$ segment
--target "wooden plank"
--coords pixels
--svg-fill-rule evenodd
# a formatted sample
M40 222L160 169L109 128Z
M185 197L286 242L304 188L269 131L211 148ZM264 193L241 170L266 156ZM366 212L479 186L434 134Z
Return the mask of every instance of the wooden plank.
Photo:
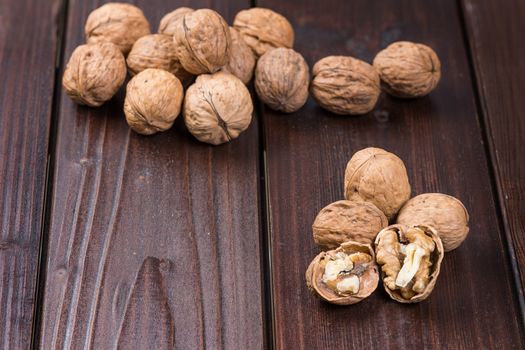
M525 64L524 60L525 48L521 35L525 30L523 19L525 12L525 2L511 0L496 2L462 0L466 26L468 30L470 47L477 78L477 85L480 96L482 113L487 131L494 169L499 191L499 198L503 213L504 223L515 252L515 258L521 274L521 286L525 288L525 153L520 141L525 133L525 121L522 116L525 105L523 98L525 94Z
M263 115L267 163L272 273L275 346L279 349L392 348L459 348L464 349L497 348L524 348L523 329L503 232L499 228L482 136L476 113L475 102L457 8L455 1L424 2L412 0L386 0L320 1L285 2L274 0L261 0L256 5L274 9L288 17L296 29L296 47L311 65L324 56L335 54L353 55L370 62L378 51L390 42L403 39L426 43L437 50L443 64L443 77L438 89L428 97L416 100L402 100L383 96L375 112L363 117L339 117L323 111L310 99L306 106L294 115L286 116L264 108ZM379 146L398 154L407 165L414 194L437 191L451 194L462 199L471 213L471 234L460 248L446 255L437 285L430 299L416 305L403 305L390 300L381 287L366 301L350 307L337 307L321 302L310 294L305 285L304 272L312 258L319 252L311 236L311 225L318 211L327 204L343 197L343 176L346 163L354 152L368 146Z
M24 349L30 346L39 262L39 251L42 227L42 216L44 205L49 136L51 121L58 24L57 19L61 1L39 2L24 0L11 1L3 0L0 4L0 79L2 86L0 93L0 123L2 127L0 143L0 192L2 196L0 209L0 349Z
M255 120L247 132L230 144L217 147L199 143L185 130L181 117L172 130L152 137L144 137L129 131L122 112L124 92L99 109L77 107L63 93L60 109L43 315L40 344L44 348L168 348L193 349L204 348L249 349L263 347L264 334L258 194L258 130ZM87 16L101 2L73 0L69 5L66 57L83 41L83 24ZM143 9L155 29L162 15L175 8L190 3L141 0L134 2ZM240 8L249 6L248 2L218 3L200 1L191 3L192 7L214 7L230 20Z

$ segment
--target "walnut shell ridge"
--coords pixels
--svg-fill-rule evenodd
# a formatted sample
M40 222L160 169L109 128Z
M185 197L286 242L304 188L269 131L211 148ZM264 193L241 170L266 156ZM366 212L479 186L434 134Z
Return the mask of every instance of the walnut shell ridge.
M225 72L219 72L212 74L206 74L198 76L195 83L188 88L184 102L184 120L189 131L200 141L216 145L231 141L248 128L252 119L253 106L250 94L243 82L233 75Z
M158 33L173 36L176 30L178 30L181 28L179 22L183 17L187 13L194 12L194 9L186 7L180 7L171 12L167 13L161 20L159 24Z
M313 78L311 83L310 90L314 98L320 106L334 113L342 115L358 115L370 112L375 106L380 94L380 79L374 67L363 61L351 57L343 56L328 56L318 61L313 67Z
M232 41L229 60L227 64L221 70L232 74L239 78L246 85L252 78L256 61L255 57L252 51L242 38L237 29L230 27L230 34Z
M123 3L108 3L91 12L86 20L85 29L86 43L111 42L118 46L125 56L130 50L132 46L137 39L143 36L151 33L149 23L140 9L134 5Z
M394 96L404 98L420 97L426 95L436 88L441 76L441 64L437 55L431 48L425 45L404 41L394 43L378 53L374 59L373 64L377 70L381 78L385 91Z
M152 68L148 68L134 76L127 85L124 109L126 119L130 127L136 132L145 135L150 135L171 128L175 120L180 113L183 96L183 87L179 80L172 74L164 70Z
M273 109L287 113L293 112L299 109L306 103L308 96L309 74L309 69L307 63L301 55L292 49L284 48L278 48L269 51L259 58L255 72L255 87L257 94L263 102Z
M80 45L74 50L66 66L62 80L62 84L67 95L77 103L94 107L100 106L106 101L110 100L116 93L125 80L126 74L126 65L124 57L118 47L111 43L101 42L103 43Z

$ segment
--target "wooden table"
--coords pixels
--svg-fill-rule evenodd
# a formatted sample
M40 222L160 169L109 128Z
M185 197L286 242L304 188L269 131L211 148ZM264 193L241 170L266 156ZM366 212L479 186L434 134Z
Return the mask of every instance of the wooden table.
M64 65L74 48L83 42L83 25L88 13L103 2L91 0L1 0L0 5L0 120L2 125L0 144L0 349L48 348L201 349L365 349L436 348L491 349L524 349L525 223L525 150L523 146L525 98L525 1L453 0L434 1L406 0L183 1L137 0L155 29L162 15L178 6L213 7L231 22L238 10L255 5L274 9L288 17L296 30L296 48L310 64L329 54L351 55L370 61L378 51L394 40L409 40L426 43L437 50L443 65L442 82L430 96L415 100L399 100L383 95L375 111L363 117L338 117L319 108L312 100L291 116L274 112L258 103L253 124L239 139L218 148L199 143L185 130L181 117L172 130L152 137L139 136L128 129L122 113L123 91L99 109L79 107L66 97L60 86ZM389 299L381 288L366 301L348 308L324 304L309 294L304 281L304 270L318 251L311 237L311 223L322 206L342 198L344 165L355 151L368 146L383 147L399 155L407 165L414 194L437 191L459 197L471 213L471 234L461 247L445 256L440 278L430 299L417 305L401 305Z

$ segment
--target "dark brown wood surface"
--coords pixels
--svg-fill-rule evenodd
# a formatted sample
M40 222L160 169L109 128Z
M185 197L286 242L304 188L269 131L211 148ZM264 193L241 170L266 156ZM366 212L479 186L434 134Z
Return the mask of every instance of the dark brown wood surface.
M274 0L262 0L259 6L272 8L290 18L296 31L296 47L311 65L324 56L332 54L352 55L370 62L378 51L392 41L407 40L426 43L436 49L443 64L443 76L438 89L428 97L416 100L398 100L384 95L375 113L356 118L335 116L320 109L312 100L301 110L293 115L285 115L264 109L263 116L266 148L270 238L272 261L272 291L275 346L279 349L296 348L312 349L373 348L460 348L470 349L493 348L523 348L522 321L505 243L505 235L500 229L482 137L457 5L454 1L425 2L409 0L397 1L303 1L300 5ZM305 287L304 273L310 261L318 252L311 235L311 222L322 207L343 197L343 176L346 163L354 152L368 146L380 146L401 156L408 167L414 194L438 191L456 196L464 202L471 215L471 234L460 248L446 255L438 282L430 299L417 305L403 305L390 300L382 289L365 301L351 307L330 306L313 297Z

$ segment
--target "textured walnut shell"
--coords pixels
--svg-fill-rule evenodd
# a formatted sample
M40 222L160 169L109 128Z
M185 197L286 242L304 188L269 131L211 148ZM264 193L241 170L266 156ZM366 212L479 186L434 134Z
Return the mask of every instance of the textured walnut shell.
M184 84L188 82L192 79L192 75L184 70L176 54L175 46L171 36L156 34L150 34L142 37L136 41L127 57L126 61L131 75L134 75L148 68L156 68L165 70L173 74Z
M292 27L288 20L283 16L269 9L263 8L250 8L252 9L243 10L238 13L234 20L233 26L240 31L245 41L253 51L257 57L261 56L270 49L281 47L292 48L294 43L294 32Z
M184 120L189 131L200 141L216 145L231 141L248 128L252 118L253 106L250 94L247 88L237 77L225 72L218 72L211 75L202 75L198 76L195 83L188 88L184 102Z
M374 67L376 68L381 78L385 91L395 96L404 98L419 97L426 95L432 91L437 85L441 76L441 64L435 52L429 47L425 45L403 41L393 43L377 54L373 62Z
M256 68L255 75L255 89L260 99L272 109L288 113L294 112L300 108L306 103L308 96L309 72L308 65L302 56L298 53L291 49L283 48L277 48L269 51L259 58Z
M67 95L77 103L94 107L99 106L113 97L125 80L126 74L126 65L124 57L118 47L111 43L99 43L78 46L73 52L64 72L62 83Z
M180 112L183 96L183 89L179 79L172 74L164 70L149 68L139 73L131 79L127 86L124 108L126 119L129 125L135 132L146 135L150 135L160 131L164 131L170 129Z
M310 90L314 98L320 106L334 113L342 115L358 115L370 112L376 105L380 92L380 79L374 67L363 61L351 57L343 56L328 56L318 61L313 68L313 78L311 83Z
M345 199L355 201L367 201L372 203L384 213L389 220L395 217L399 210L410 197L411 190L406 169L402 160L394 154L379 148L370 147L359 151L354 154L348 163L345 172Z
M371 203L367 202L356 202L345 200L341 200L330 204L322 209L317 216L312 226L314 242L324 249L332 249L347 241L354 241L366 244L372 244L378 232L388 225L388 220L381 210Z
M469 232L468 221L469 223L469 215L464 205L456 198L445 194L437 193L429 193L419 195L407 201L400 211L397 220L398 224L411 226L417 224L432 226L436 231L442 240L445 252L451 251L459 246L466 238Z
M230 31L226 22L217 12L209 9L201 9L191 12L185 13L180 21L177 21L179 28L175 30L173 37L178 56L185 70L195 75L216 72L228 62L231 43Z
M423 225L415 225L414 227L421 229L427 236L431 237L435 245L435 250L430 256L431 263L429 274L429 281L424 290L420 293L415 295L409 299L405 299L398 290L391 290L383 283L384 288L391 298L402 303L416 303L425 300L431 293L434 288L440 272L441 265L444 255L444 250L442 242L435 230L431 227ZM407 226L397 224L395 225L390 225L379 232L375 240L375 252L377 258L378 252L378 245L388 231L395 231L402 240L406 239L404 235L408 230ZM384 281L385 273L384 275L383 266L380 265L381 275L382 282Z
M187 7L181 7L167 14L161 19L158 30L158 33L173 36L175 31L181 28L178 22L182 20L183 16L187 13L193 12L195 10Z
M340 305L351 305L359 302L371 295L377 287L379 280L379 274L377 265L375 263L375 254L372 248L369 244L365 244L349 241L344 243L338 249L322 252L316 256L310 264L305 274L307 286L312 293L322 299L330 303ZM360 252L368 254L372 257L372 261L368 263L363 273L359 278L360 284L360 288L357 294L345 296L339 295L325 285L322 279L324 272L324 261L336 253L341 251L347 254Z
M150 33L150 26L142 11L134 5L122 3L108 3L91 12L87 19L85 26L85 32L87 43L111 42L118 46L125 56L128 53L136 40L141 37Z
M230 53L229 61L221 70L232 74L239 78L243 83L247 84L251 80L256 62L255 57L252 51L242 38L238 31L234 28L230 26L230 34L232 42Z

